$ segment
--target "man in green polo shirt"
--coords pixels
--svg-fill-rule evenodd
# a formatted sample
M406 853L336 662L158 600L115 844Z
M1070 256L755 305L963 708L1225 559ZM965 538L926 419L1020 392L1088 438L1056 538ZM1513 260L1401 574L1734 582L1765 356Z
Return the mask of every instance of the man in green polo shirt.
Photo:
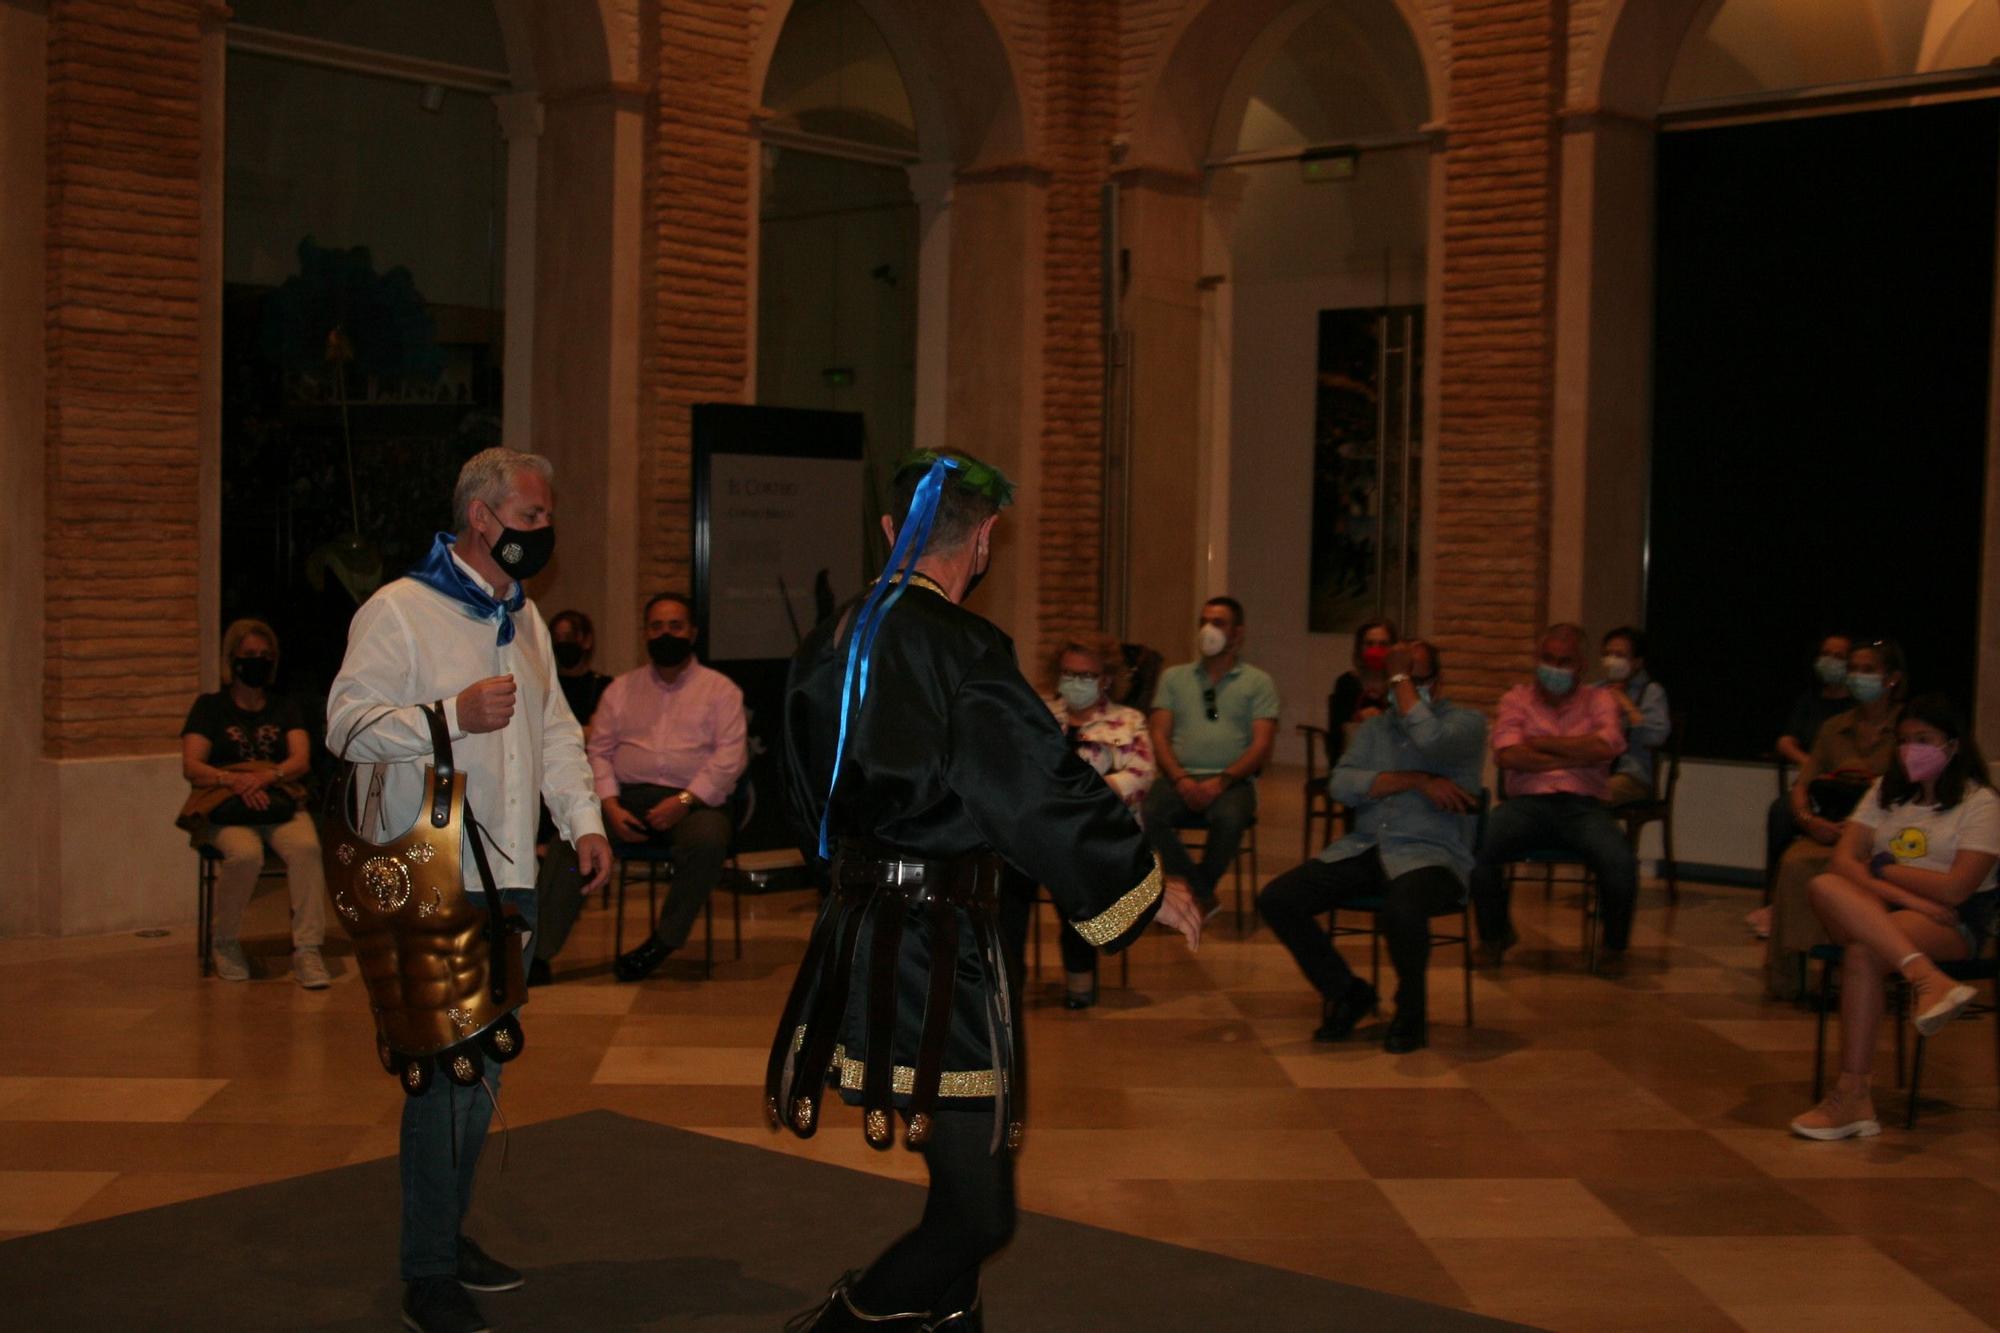
M1233 597L1214 597L1203 605L1197 630L1198 660L1172 667L1162 675L1152 706L1150 725L1159 776L1144 806L1145 830L1168 874L1185 877L1207 917L1218 909L1216 885L1230 866L1256 811L1254 778L1272 756L1281 701L1270 675L1239 659L1245 632L1243 607ZM1204 827L1208 835L1199 866L1191 858L1176 829Z

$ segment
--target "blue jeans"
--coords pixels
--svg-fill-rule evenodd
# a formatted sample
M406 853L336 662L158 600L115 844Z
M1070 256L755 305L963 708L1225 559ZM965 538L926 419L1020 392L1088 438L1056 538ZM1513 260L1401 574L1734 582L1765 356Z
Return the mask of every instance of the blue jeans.
M458 1087L440 1074L423 1095L404 1097L400 1141L402 1204L400 1263L402 1279L456 1275L460 1226L470 1204L476 1169L498 1091L502 1067L489 1061L485 1070L487 1089ZM535 895L531 889L503 889L503 902L519 911L531 928L535 919ZM484 906L484 894L473 894L474 904Z
M1588 865L1596 878L1605 948L1622 951L1628 944L1637 892L1637 862L1621 826L1603 803L1580 794L1515 796L1494 806L1488 816L1482 849L1470 886L1481 940L1491 945L1512 935L1510 912L1511 890L1504 873L1507 864L1533 852L1568 852Z
M1190 810L1170 783L1156 782L1149 792L1144 807L1144 833L1159 856L1165 873L1186 879L1195 897L1206 903L1214 901L1217 884L1230 869L1248 827L1256 817L1257 803L1255 785L1246 781L1232 784L1204 811L1198 814ZM1208 832L1200 863L1195 863L1175 829L1200 826Z

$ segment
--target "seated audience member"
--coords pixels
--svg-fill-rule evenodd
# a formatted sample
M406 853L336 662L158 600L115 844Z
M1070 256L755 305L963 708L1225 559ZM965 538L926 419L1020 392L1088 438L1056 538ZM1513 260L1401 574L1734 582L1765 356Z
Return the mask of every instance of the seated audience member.
M1855 705L1823 723L1787 797L1799 834L1780 857L1772 894L1766 960L1766 989L1774 998L1797 999L1804 988L1802 956L1827 939L1816 915L1807 908L1807 890L1812 879L1827 868L1844 821L1872 782L1886 773L1894 756L1896 732L1907 680L1902 651L1892 640L1854 646L1849 655L1847 683Z
M1146 718L1139 710L1116 703L1125 685L1126 659L1118 642L1105 633L1077 633L1065 637L1051 663L1054 692L1049 705L1071 746L1105 781L1136 817L1140 815L1154 778L1154 763ZM1074 930L1060 930L1059 936L1066 981L1065 1006L1072 1009L1090 1008L1097 1000L1097 952ZM1068 923L1060 907L1055 908L1059 922Z
M1420 641L1395 645L1384 660L1392 707L1361 724L1329 781L1332 796L1355 812L1353 831L1295 869L1273 880L1258 897L1258 909L1322 997L1321 1026L1312 1034L1317 1041L1343 1040L1378 1001L1374 987L1354 975L1315 918L1358 896L1383 897L1379 921L1397 977L1396 1009L1385 1038L1385 1050L1401 1054L1427 1045L1426 987L1431 917L1457 909L1465 900L1486 734L1484 716L1439 697L1439 656L1429 644Z
M1493 753L1507 796L1489 814L1484 845L1471 882L1485 962L1496 967L1517 937L1511 923L1506 865L1527 854L1546 851L1568 852L1583 860L1595 875L1603 932L1597 963L1600 975L1622 976L1637 892L1636 859L1622 829L1607 807L1611 764L1626 748L1624 715L1609 690L1580 682L1585 639L1576 625L1556 624L1541 635L1535 681L1514 686L1501 699L1492 738Z
M222 690L196 698L183 726L183 774L195 788L229 787L234 796L210 812L207 845L221 855L213 904L211 956L216 977L232 982L251 976L240 940L241 919L260 875L268 845L285 863L291 906L292 974L300 986L314 990L330 985L322 954L325 925L325 891L320 847L311 813L283 788L294 787L310 768L310 738L302 711L291 697L269 691L279 660L279 642L268 624L243 618L229 625L222 642Z
M1830 718L1855 706L1846 688L1847 658L1853 643L1848 635L1830 634L1821 638L1810 687L1795 700L1785 728L1774 744L1774 751L1784 763L1795 769L1804 765L1822 726ZM1775 886L1778 864L1782 855L1801 831L1794 818L1788 793L1773 800L1767 814L1765 876L1766 904L1753 911L1745 921L1761 939L1769 934L1771 915L1768 898Z
M1328 699L1328 765L1336 764L1356 727L1391 707L1391 692L1386 682L1385 662L1390 645L1400 637L1394 622L1383 617L1366 620L1355 630L1351 668L1338 677Z
M1898 972L1910 987L1909 1013L1918 1032L1931 1036L1963 1010L1976 991L1947 977L1936 963L1967 959L1981 952L1994 921L1996 866L2000 866L2000 799L1993 791L1986 763L1958 710L1939 694L1912 701L1896 727L1897 752L1884 776L1868 790L1845 821L1828 870L1810 881L1810 905L1834 942L1843 946L1840 995L1841 1069L1837 1083L1820 1104L1791 1122L1793 1133L1822 1141L1880 1133L1869 1089L1887 975Z
M657 594L646 604L644 630L650 664L616 676L597 706L586 743L613 848L651 844L671 849L672 884L654 930L643 943L616 959L615 974L620 981L639 981L651 973L684 942L721 874L733 830L726 805L747 765L746 721L740 689L730 679L702 665L692 654L697 633L691 601L678 594Z
M1256 812L1255 777L1270 758L1281 708L1274 683L1263 670L1239 660L1245 633L1242 607L1234 598L1218 597L1204 603L1197 628L1198 659L1165 670L1149 719L1155 763L1166 781L1154 783L1143 809L1146 831L1168 875L1185 878L1207 917L1219 908L1215 887L1229 867ZM1201 861L1197 866L1175 829L1202 826L1208 833Z
M587 728L601 696L613 679L592 669L594 650L594 628L590 617L581 610L564 610L549 621L552 648L558 667L559 685L578 723Z
M1655 750L1667 741L1672 727L1666 690L1646 671L1647 639L1643 630L1627 626L1612 630L1601 641L1601 664L1605 688L1619 708L1625 730L1626 748L1615 761L1609 787L1609 803L1615 806L1654 798Z
M538 912L527 979L529 985L544 985L553 980L551 961L562 949L582 907L582 878L574 848L559 839L551 814L543 804L537 836L539 863L536 885ZM558 683L571 712L587 732L595 707L612 678L591 669L595 629L588 614L579 610L563 610L549 621L552 649L558 668Z

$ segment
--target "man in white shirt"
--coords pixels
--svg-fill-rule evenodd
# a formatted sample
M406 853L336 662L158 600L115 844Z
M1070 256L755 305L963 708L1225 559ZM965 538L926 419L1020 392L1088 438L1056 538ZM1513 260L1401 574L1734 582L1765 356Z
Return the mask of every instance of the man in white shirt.
M423 706L442 701L456 763L465 774L468 812L479 821L504 902L534 921L535 837L540 800L546 802L563 837L576 847L587 891L604 883L612 863L580 730L562 694L547 628L520 585L545 565L553 547L551 466L541 457L495 447L472 457L461 470L453 500L455 536L440 533L424 562L371 597L350 622L348 650L328 699L328 744L337 757L383 767L380 835L399 833L417 818L432 744ZM401 1126L403 1312L407 1326L422 1333L472 1333L487 1326L466 1290L507 1291L523 1283L521 1273L489 1257L459 1231L493 1105L492 1098L437 1079L424 1095L406 1097ZM464 856L466 892L485 905L474 857ZM500 1067L487 1066L488 1080L496 1095Z

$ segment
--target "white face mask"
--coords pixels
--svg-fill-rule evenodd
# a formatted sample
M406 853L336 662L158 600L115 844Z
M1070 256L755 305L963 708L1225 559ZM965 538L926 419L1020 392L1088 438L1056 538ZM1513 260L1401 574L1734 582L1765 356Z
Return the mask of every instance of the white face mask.
M1602 668L1606 679L1616 682L1623 682L1632 675L1632 663L1629 657L1616 654L1605 654L1602 659Z
M1199 629L1197 636L1198 650L1204 658L1211 658L1221 655L1228 647L1228 637L1225 631L1212 624L1204 624Z
M1098 676L1065 674L1059 678L1058 692L1069 710L1078 712L1088 709L1098 701L1101 686Z

